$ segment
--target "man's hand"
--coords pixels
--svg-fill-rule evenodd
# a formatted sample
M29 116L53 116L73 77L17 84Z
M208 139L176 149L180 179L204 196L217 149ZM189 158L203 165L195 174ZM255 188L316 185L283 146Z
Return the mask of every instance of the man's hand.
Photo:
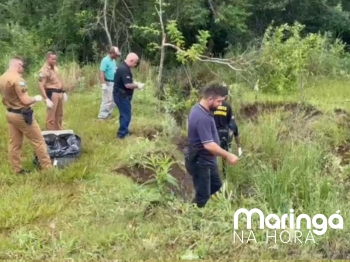
M43 99L42 96L38 95L37 95L33 97L35 98L33 99L37 102L43 101L41 100Z
M107 86L104 82L101 86L102 91L103 90L106 90L107 88Z
M63 93L63 98L64 102L67 102L68 101L68 97L66 93Z
M54 104L53 103L50 99L46 98L48 99L45 100L47 108L52 108Z
M145 84L138 82L134 82L134 84L136 84L138 89L141 90L143 89Z
M230 153L226 158L226 159L231 165L235 165L237 163L238 159L239 158L235 155Z
M240 146L238 149L238 156L240 157L242 154L242 150Z
M138 85L138 89L141 90L145 89L144 88L144 85L146 84L140 83Z

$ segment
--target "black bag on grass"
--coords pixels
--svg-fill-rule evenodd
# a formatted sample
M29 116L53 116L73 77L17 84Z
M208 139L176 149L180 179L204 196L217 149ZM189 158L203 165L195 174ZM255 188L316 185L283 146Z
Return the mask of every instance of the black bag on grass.
M53 165L59 168L63 168L68 165L76 161L81 154L82 150L81 142L81 138L75 134L68 133L66 134L58 134L60 135L52 134L47 134L43 135L47 146L48 153L51 159ZM37 157L35 154L34 164L40 168L40 165Z

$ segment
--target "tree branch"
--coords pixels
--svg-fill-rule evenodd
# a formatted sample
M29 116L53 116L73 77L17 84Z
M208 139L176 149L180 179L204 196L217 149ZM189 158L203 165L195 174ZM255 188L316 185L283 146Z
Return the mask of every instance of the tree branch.
M162 40L160 48L160 52L161 52L159 68L158 79L158 90L160 91L160 95L164 94L163 93L162 82L162 77L164 65L165 55L166 34L166 33L164 25L162 14L163 16L163 13L162 7L163 3L162 0L158 0L159 7L159 11L156 6L155 8L157 13L158 14L161 28L161 34Z
M236 71L243 71L243 69L240 69L234 66L234 64L238 64L238 61L243 61L243 59L236 61L233 58L229 59L212 58L207 56L202 55L198 55L197 58L198 61L212 63L221 64L227 66L233 70ZM170 47L176 50L177 52L182 53L186 53L185 51L175 45L168 43L164 43L163 46ZM250 64L250 62L242 62L242 64Z
M132 12L131 12L129 7L125 1L123 0L122 1L124 4L130 16L132 21L134 21L134 18Z
M211 0L208 0L208 3L210 8L212 12L214 17L216 16L216 12L214 8L213 4Z
M109 41L109 45L111 46L113 45L111 37L108 29L107 18L107 10L108 0L104 0L103 16L104 20L104 29L107 35L108 41Z

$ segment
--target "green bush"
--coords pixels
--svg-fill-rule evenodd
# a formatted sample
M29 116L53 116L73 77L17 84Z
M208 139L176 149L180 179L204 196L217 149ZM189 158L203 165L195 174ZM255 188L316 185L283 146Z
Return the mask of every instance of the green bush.
M35 66L37 66L43 58L45 51L43 51L43 46L41 42L35 34L31 32L27 31L22 27L17 24L13 24L9 25L3 26L0 29L1 33L0 38L0 48L2 55L0 62L0 69L2 73L7 69L9 60L11 56L17 55L22 56L25 60L27 66L26 69L26 73L29 73L33 70L35 70Z
M278 27L269 26L266 31L262 42L261 51L257 60L260 65L257 73L259 77L260 89L264 92L281 94L283 93L296 91L299 86L299 81L303 78L309 75L333 73L331 75L340 74L344 74L344 70L334 66L338 64L344 53L344 44L338 40L332 41L328 34L322 35L319 33L306 34L303 38L302 33L305 26L297 22L293 25L284 24Z

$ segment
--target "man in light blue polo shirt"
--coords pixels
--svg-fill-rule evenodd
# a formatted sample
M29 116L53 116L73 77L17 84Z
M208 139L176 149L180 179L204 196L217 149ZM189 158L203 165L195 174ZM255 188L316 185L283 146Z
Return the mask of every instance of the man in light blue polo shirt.
M115 105L113 98L113 91L114 77L117 66L116 65L116 58L120 57L121 53L119 51L118 47L113 46L110 50L108 55L103 58L100 65L100 71L99 76L101 84L102 94L102 100L98 117L101 120L106 119L111 116L113 110Z

